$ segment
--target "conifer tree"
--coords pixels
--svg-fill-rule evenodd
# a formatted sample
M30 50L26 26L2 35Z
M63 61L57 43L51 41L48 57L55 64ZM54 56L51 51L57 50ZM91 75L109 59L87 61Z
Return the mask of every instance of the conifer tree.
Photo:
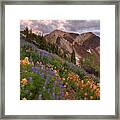
M75 53L74 49L71 55L71 62L75 64L76 64Z

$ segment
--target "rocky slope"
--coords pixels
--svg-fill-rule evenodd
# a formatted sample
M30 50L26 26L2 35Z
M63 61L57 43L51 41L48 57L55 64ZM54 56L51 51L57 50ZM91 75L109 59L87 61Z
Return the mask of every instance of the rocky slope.
M64 53L64 52L69 56L71 55L74 50L75 52L76 64L79 65L80 65L80 61L83 57L84 58L90 54L94 54L96 59L95 61L95 65L96 64L100 62L100 38L101 37L97 36L91 32L81 33L83 34L71 33L59 30L54 30L54 31L44 36L47 42L49 42L57 45L62 52L60 53Z

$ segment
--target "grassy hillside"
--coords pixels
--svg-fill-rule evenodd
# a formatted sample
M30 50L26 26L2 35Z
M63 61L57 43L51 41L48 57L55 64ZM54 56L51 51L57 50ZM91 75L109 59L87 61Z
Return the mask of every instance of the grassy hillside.
M48 52L44 50L39 49L37 50L32 47L29 45L24 45L26 46L21 46L20 55L20 99L27 100L76 100L99 100L100 98L100 88L98 80L97 80L91 75L87 75L85 71L81 69L72 63L70 63L67 61L54 54Z

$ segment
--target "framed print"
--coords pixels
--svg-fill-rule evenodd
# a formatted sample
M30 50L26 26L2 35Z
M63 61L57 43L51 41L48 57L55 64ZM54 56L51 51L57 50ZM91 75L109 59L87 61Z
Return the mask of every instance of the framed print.
M2 52L1 59L1 79L1 118L6 119L58 119L89 119L119 119L119 42L119 1L44 1L5 1L2 4L1 21L2 19L1 30L1 54Z

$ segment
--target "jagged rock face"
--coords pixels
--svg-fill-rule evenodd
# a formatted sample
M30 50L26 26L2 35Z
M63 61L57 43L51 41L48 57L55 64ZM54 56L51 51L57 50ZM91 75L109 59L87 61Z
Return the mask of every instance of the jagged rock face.
M54 31L49 34L48 34L44 36L46 40L47 41L51 43L53 43L59 46L59 48L63 50L64 52L64 50L71 54L73 51L73 50L75 51L76 63L78 66L80 63L80 59L85 57L85 56L89 54L94 53L96 57L96 63L99 63L100 57L100 38L91 32L84 33L80 34L74 33L65 32L60 30L54 30Z
M56 43L56 41L59 36L64 37L62 36L66 33L64 31L56 30L54 30L54 31L49 34L48 34L44 36L47 41L52 43Z
M47 41L52 43L56 43L56 40L60 38L63 38L71 43L73 43L73 42L76 38L76 37L80 35L75 33L70 33L59 30L54 30L54 31L49 34L48 34L44 36Z

